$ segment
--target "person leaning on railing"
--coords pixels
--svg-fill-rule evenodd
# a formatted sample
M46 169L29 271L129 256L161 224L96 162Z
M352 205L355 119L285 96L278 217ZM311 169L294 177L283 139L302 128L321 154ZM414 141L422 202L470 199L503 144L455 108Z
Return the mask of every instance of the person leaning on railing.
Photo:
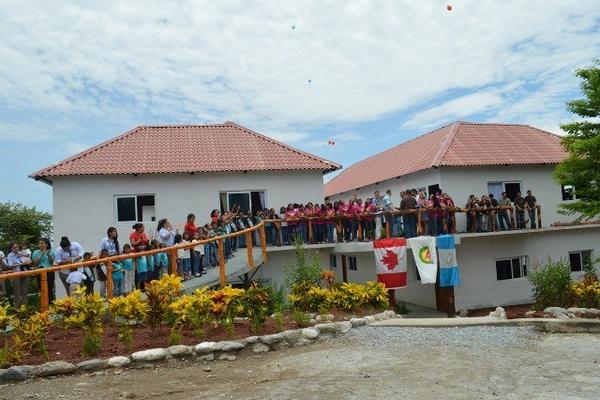
M505 230L512 230L512 224L508 214L508 210L511 209L511 202L507 195L506 191L501 193L502 198L499 200L498 205L501 208L498 212L498 224L500 229L504 231Z
M51 249L51 244L49 238L43 238L39 240L38 249L33 252L32 257L32 266L35 268L50 268L54 263L54 256ZM48 301L51 302L55 300L55 272L47 273L48 291ZM41 287L41 279L38 274L38 287Z
M80 244L76 242L72 242L65 236L63 236L59 244L59 248L54 251L54 262L58 265L64 265L74 263L82 260L84 252ZM66 270L59 270L59 276L65 288L67 295L70 295L70 284L66 281L70 271ZM84 273L81 269L80 272Z
M20 247L18 243L11 243L9 247L10 251L6 257L6 264L11 270L11 272L19 272L28 270L31 264L31 259L20 254ZM27 292L29 284L29 277L17 278L11 281L13 290L15 308L16 307L27 304Z

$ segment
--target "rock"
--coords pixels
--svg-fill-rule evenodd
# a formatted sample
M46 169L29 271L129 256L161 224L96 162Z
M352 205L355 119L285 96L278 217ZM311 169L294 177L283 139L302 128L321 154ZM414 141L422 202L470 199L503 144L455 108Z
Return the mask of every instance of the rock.
M394 319L396 317L396 313L394 311L390 310L389 309L386 313L387 317L387 319Z
M587 309L587 315L595 317L600 317L600 310L599 310L595 308L591 308Z
M339 322L337 323L338 327L338 331L341 333L346 333L352 329L352 324L348 321L342 321L344 322Z
M307 315L309 319L316 319L317 315L316 313L308 313Z
M131 361L128 357L120 356L116 356L109 359L108 359L107 363L109 367L119 367L117 368L123 367L128 365L132 362Z
M60 375L67 374L75 371L77 367L73 364L65 361L51 361L53 362L48 362L37 367L36 376L40 377Z
M238 341L223 341L218 343L219 350L226 352L229 352L238 350L242 349L246 346L245 344Z
M156 348L136 352L131 355L133 360L139 362L148 362L160 360L165 359L168 354L167 350L163 348Z
M197 357L197 360L200 361L214 361L215 358L214 353L209 353Z
M220 349L218 345L218 343L212 342L203 342L195 346L195 350L196 354L200 354L211 353Z
M458 316L464 318L464 317L468 317L468 311L464 309L462 309L457 312L457 314Z
M352 327L355 327L362 326L366 325L366 320L363 318L351 318L349 322L351 323Z
M309 320L309 323L315 325L313 324L317 324L317 320L313 318Z
M338 327L337 323L331 322L329 323L315 325L315 328L319 329L322 334L337 334L338 332Z
M176 345L168 347L168 352L171 356L176 357L182 357L187 356L193 353L193 349L191 346L181 345Z
M373 316L365 316L363 319L365 320L366 324L368 324L376 321L375 317Z
M14 366L9 368L0 370L0 382L23 381L33 377L35 373L35 367L31 366Z
M279 342L284 339L283 338L283 334L281 333L276 333L278 334L265 335L260 337L261 342L265 344L270 345Z
M80 362L81 363L76 364L76 366L79 371L84 371L88 372L100 370L106 368L108 365L107 360L99 359L91 359L93 360L88 360Z
M301 332L298 330L287 330L283 332L283 334L284 338L292 345L294 345L301 337Z
M568 318L566 309L559 307L549 307L545 309L544 310L544 316L546 317L555 318L559 318L564 319L563 317L559 317L562 315Z
M489 316L493 318L503 319L507 319L506 313L503 307L497 307L495 311L491 312L490 312Z
M232 354L224 353L220 355L219 360L234 361L236 360L236 356Z
M203 372L210 372L212 371L211 367L204 367L203 370Z
M309 328L305 328L301 330L301 334L304 338L309 339L314 339L318 338L320 334L320 330L318 328L310 327Z
M269 347L266 345L262 343L257 343L253 345L252 351L255 353L260 353L267 352L269 351Z
M258 336L253 336L242 339L241 342L247 344L253 344L258 342L259 338Z
M234 323L242 323L248 321L248 318L246 317L235 317L234 319Z
M334 320L335 319L334 315L330 314L324 314L322 315L318 315L315 317L316 321L320 323L325 322L330 322Z
M311 343L312 343L312 341L308 339L304 338L300 338L295 344L295 346L300 346L307 345Z

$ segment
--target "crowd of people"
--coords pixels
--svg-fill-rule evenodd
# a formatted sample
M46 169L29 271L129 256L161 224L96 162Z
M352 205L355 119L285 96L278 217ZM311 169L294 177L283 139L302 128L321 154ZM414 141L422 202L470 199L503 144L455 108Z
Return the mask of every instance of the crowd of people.
M537 200L529 189L525 198L518 192L512 202L504 192L498 201L493 195L469 196L465 208L459 209L448 194L439 189L428 196L423 191L411 190L401 191L398 207L393 203L391 189L381 196L377 190L372 198L360 199L355 196L347 202L343 200L332 202L327 199L323 203L289 204L277 213L275 209L264 209L253 213L241 212L237 206L222 215L218 209L212 210L209 221L205 225L196 226L196 216L189 213L182 231L166 219L159 220L155 231L147 233L143 223L133 224L127 243L121 244L116 227L109 227L96 253L84 250L79 243L62 236L58 248L53 252L49 238L42 238L34 252L28 242L10 244L7 255L0 250L0 266L3 271L16 272L32 269L71 264L80 261L93 261L91 266L60 270L58 275L68 295L83 285L88 293L94 292L96 282L101 295L106 296L108 271L105 259L111 256L132 254L131 258L112 263L113 296L124 295L137 288L143 291L147 282L159 278L168 271L171 261L167 252L158 252L152 255L136 257L135 253L166 248L178 244L198 244L190 248L177 249L177 273L185 280L199 277L218 265L218 251L216 242L199 242L207 239L240 231L264 221L267 245L291 245L295 238L306 243L325 243L376 240L388 234L394 237L415 237L418 233L436 235L455 232L455 213L464 212L467 217L467 231L482 232L497 230L525 229L528 218L531 228L536 228ZM254 246L260 243L259 232L255 230L251 236L252 243L246 243L246 236L224 237L223 252L226 260L234 256L234 252L238 247ZM30 277L10 280L15 305L25 304L30 286ZM54 300L55 284L55 273L48 275L49 301ZM516 222L514 228L509 214L513 209Z

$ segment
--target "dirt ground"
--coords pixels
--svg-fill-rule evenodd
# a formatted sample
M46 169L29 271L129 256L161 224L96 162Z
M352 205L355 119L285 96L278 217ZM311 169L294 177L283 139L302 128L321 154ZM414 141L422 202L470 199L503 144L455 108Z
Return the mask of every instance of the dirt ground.
M429 328L407 328L363 327L338 338L326 340L313 345L257 355L248 355L232 362L179 362L155 368L132 370L107 370L92 374L43 379L0 387L0 399L79 399L87 397L95 399L151 399L155 398L186 399L406 399L450 398L455 399L600 399L600 335L580 334L564 335L539 333L528 328L506 328L486 327L433 329Z

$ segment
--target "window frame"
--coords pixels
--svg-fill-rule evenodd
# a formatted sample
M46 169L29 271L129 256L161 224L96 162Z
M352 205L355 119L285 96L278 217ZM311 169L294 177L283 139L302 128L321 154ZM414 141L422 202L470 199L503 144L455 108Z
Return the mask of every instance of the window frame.
M357 271L358 269L357 257L355 256L348 256L348 269L351 271Z
M507 281L519 279L527 279L529 262L529 255L521 255L519 256L497 258L495 259L496 281ZM498 262L506 262L506 261L510 262L510 277L499 279ZM514 264L515 260L519 260L519 269L518 267L519 276L516 276L515 271L515 266Z
M571 201L576 200L575 189L574 185L561 185L561 197L562 201ZM570 191L570 196L568 195L566 196L566 193L567 187L570 187L571 193ZM565 198L567 197L571 197L569 198Z
M115 194L113 202L114 211L114 221L117 223L126 223L149 222L153 221L144 221L142 216L142 221L139 220L139 216L138 209L139 208L138 201L138 197L149 196L153 196L154 200L154 206L156 211L156 197L157 197L155 193L140 193L136 194ZM134 204L135 220L119 220L119 214L118 199L133 198L134 200Z
M569 251L568 256L569 254L569 263L570 269L572 273L583 272L584 270L584 253L588 253L589 255L589 261L592 262L593 260L593 250L591 249L585 249L581 250ZM576 270L573 269L573 265L571 263L571 255L575 255L576 254L580 255L579 256L579 264L580 269L576 269Z
M337 255L335 254L330 254L330 260L329 265L330 263L330 269L337 269Z
M252 205L252 192L262 193L264 201L263 207L267 208L268 201L267 198L267 189L245 189L243 190L223 190L219 191L219 203L223 194L225 194L225 198L226 202L224 211L229 211L231 208L229 202L230 202L229 195L232 194L247 194L249 203L248 205L248 209L250 213L254 212Z

